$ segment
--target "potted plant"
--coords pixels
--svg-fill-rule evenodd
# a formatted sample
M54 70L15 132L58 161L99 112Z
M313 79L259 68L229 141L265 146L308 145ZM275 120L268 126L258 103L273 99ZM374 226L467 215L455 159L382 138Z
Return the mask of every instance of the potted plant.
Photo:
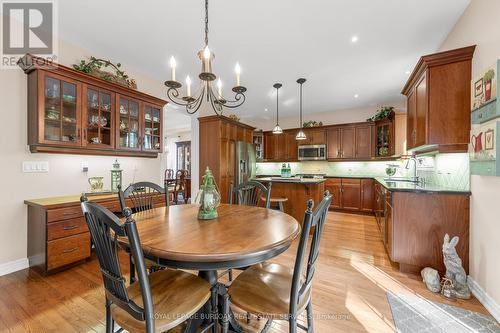
M392 106L384 106L379 109L375 115L367 119L367 121L372 122L379 121L388 118L394 111L394 107Z

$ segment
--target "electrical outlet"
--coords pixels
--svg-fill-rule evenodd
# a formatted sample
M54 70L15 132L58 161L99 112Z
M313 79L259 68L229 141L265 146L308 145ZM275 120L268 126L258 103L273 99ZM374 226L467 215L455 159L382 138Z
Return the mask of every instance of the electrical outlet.
M82 162L81 165L82 172L86 173L87 172L89 171L89 167L88 162Z
M23 173L48 173L49 171L49 165L48 161L24 161L22 164L22 169Z

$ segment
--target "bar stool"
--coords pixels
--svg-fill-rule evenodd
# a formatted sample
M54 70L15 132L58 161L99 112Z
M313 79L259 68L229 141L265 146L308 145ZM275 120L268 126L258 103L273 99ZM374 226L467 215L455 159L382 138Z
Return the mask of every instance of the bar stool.
M269 202L271 207L277 207L282 212L284 212L284 202L288 201L288 198L284 197L277 197L275 198L270 198ZM266 201L266 198L262 197L260 198L262 201Z

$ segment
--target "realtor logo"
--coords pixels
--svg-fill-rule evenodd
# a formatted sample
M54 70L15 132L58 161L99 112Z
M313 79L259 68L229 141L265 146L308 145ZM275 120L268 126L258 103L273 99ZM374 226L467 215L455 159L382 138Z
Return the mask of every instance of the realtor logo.
M42 57L52 62L55 58L57 40L56 31L55 2L50 0L40 1L30 1L32 2L10 1L3 1L1 5L2 17L2 33L1 66L4 68L13 66L15 69L15 64L20 57L27 53Z

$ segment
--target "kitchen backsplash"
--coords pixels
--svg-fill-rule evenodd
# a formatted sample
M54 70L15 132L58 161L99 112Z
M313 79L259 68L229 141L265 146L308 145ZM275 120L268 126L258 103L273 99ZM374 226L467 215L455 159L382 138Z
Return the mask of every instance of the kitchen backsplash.
M467 153L457 153L455 154L440 154L433 156L418 157L424 160L419 162L420 167L417 170L417 175L422 178L425 178L426 183L454 189L469 190L470 186L469 157ZM399 166L395 176L405 177L409 177L413 176L414 163L409 164L409 169L405 168L406 164L406 160L402 161L338 162L316 161L290 163L293 175L298 174L325 174L328 176L342 176L353 175L357 176L386 177L385 169L388 164L394 164ZM256 171L257 175L279 175L282 163L257 163Z
M448 154L439 154L435 156L423 157L424 159L428 159L425 164L433 164L433 168L423 168L417 170L417 175L422 178L428 183L450 188L462 190L470 190L470 184L469 157L467 153L452 153Z
M292 174L325 174L329 176L355 175L366 176L385 176L385 169L388 164L396 164L401 165L400 161L383 162L379 161L375 162L338 162L316 161L311 161L309 162L302 162L290 163ZM257 167L256 171L257 175L279 175L282 163L257 163Z

